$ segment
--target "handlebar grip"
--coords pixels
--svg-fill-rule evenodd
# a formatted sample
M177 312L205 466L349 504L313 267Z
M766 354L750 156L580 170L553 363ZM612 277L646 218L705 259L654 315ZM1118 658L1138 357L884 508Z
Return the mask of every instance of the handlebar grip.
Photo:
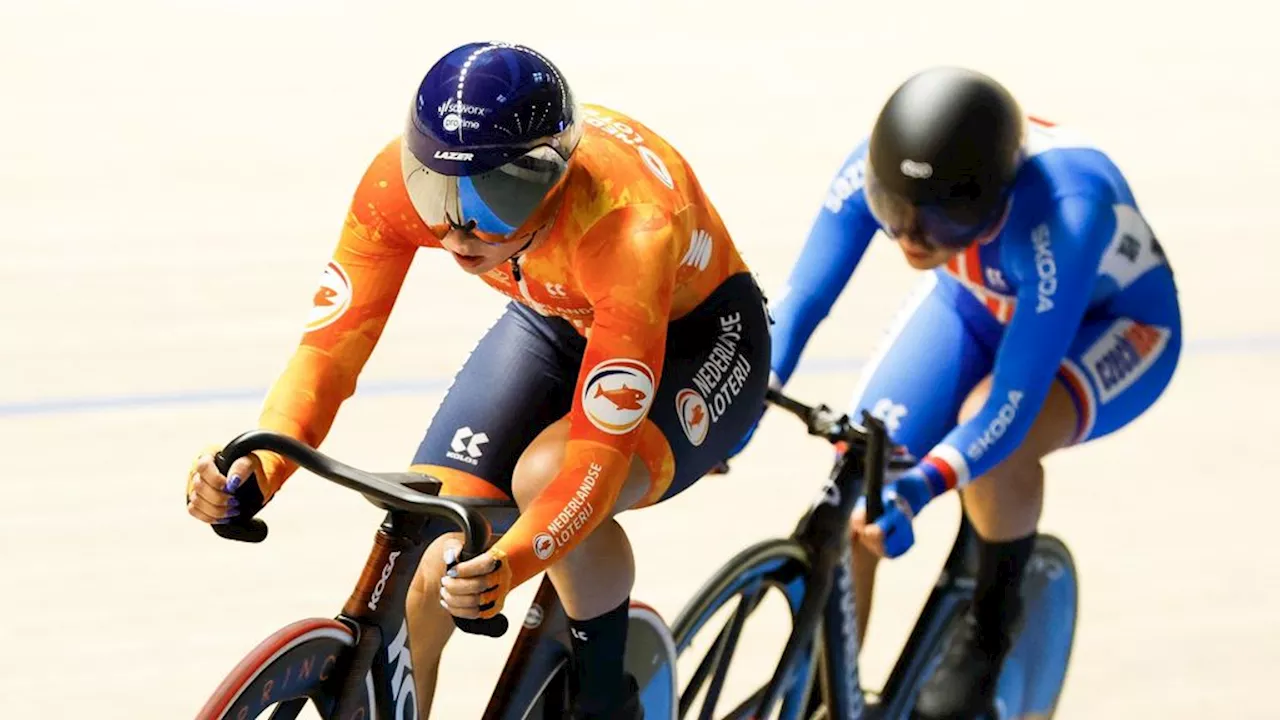
M493 617L481 619L461 618L454 617L455 626L460 630L469 634L480 635L496 638L504 636L509 629L509 622L506 616L501 614Z
M453 617L454 625L460 630L469 634L480 635L496 638L504 636L509 628L509 619L504 615L500 614L489 618L465 618ZM446 571L461 562L471 559L479 554L470 552L464 548L460 553L458 558L453 563L446 566Z
M229 522L212 526L216 534L226 539L252 543L262 542L268 536L268 528L265 522L256 518L247 519L236 518Z
M865 457L866 479L864 490L866 501L866 522L875 523L883 514L884 510L882 493L887 457L887 428L880 420L864 410L862 414L863 425L869 430Z
M226 523L212 525L214 532L222 538L251 543L260 543L268 536L268 527L265 522L252 516L262 509L264 502L256 477L250 476L233 494L239 504L241 515ZM214 464L225 477L233 461L227 458L220 452L214 455Z

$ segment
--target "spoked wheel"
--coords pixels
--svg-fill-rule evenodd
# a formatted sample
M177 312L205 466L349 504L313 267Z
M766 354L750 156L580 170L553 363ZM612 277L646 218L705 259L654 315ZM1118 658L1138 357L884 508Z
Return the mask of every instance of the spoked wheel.
M807 554L791 540L771 540L746 549L720 569L686 607L672 629L680 662L680 676L689 678L679 693L678 718L716 719L743 719L752 717L758 699L772 675L774 664L762 661L779 657L806 593L805 576L809 569ZM808 698L816 649L811 648L787 687L782 689L781 718L802 718ZM726 700L727 681L733 660L741 654L748 659L738 667L767 668L762 678L751 677L742 701ZM746 627L768 629L767 651L753 645L745 647L741 644ZM789 622L784 632L778 623L779 609ZM733 709L723 712L722 705Z
M238 664L218 687L197 715L197 720L246 720L250 718L268 717L272 720L294 720L310 701L315 704L321 716L327 717L333 710L334 681L340 679L356 643L356 637L348 626L335 620L318 618L299 621L283 628L263 641ZM372 717L373 703L372 677L365 675L365 717Z

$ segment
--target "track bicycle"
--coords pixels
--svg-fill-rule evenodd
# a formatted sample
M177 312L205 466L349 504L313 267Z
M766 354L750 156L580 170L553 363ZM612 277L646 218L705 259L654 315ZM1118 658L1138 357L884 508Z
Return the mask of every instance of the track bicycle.
M827 482L790 537L763 541L740 552L707 581L670 627L650 606L632 601L624 668L638 679L646 718L687 718L697 703L699 719L773 717L813 720L907 717L919 686L931 671L973 592L975 563L973 530L964 521L943 571L884 688L870 703L859 681L857 639L850 572L848 521L858 497L865 489L869 521L881 513L880 492L886 471L910 468L911 458L891 455L884 423L864 413L862 426L821 406L811 407L771 390L767 399L803 419L809 432L843 447ZM292 623L264 640L234 668L201 709L198 720L262 717L291 720L311 702L323 719L417 718L404 604L408 585L428 544L442 533L459 529L464 537L463 561L481 552L514 522L519 510L510 501L439 497L440 482L419 473L369 473L347 466L287 436L253 430L234 439L215 459L224 474L234 460L258 449L276 452L312 473L359 492L387 513L353 593L337 618L313 618ZM1001 717L1051 715L1061 689L1074 632L1076 604L1075 568L1066 546L1049 535L1039 536L1024 584L1027 620L1006 662L999 685ZM572 702L567 619L550 580L544 575L482 717L486 720L562 719ZM769 682L727 712L718 710L724 685L744 624L771 589L782 592L793 626ZM677 664L712 617L730 606L734 611L687 682L679 683ZM222 537L249 542L263 541L268 529L260 518L247 517L213 528ZM454 622L463 632L496 637L508 631L506 616ZM261 507L261 496L252 482L236 492L242 508Z
M276 452L308 471L360 493L388 513L375 535L373 547L350 597L336 618L308 618L291 623L263 640L225 678L199 711L198 720L264 718L292 720L310 703L325 720L411 720L418 717L405 607L408 587L426 547L442 533L461 531L464 545L459 562L476 556L513 523L519 513L514 503L482 499L439 497L440 482L419 473L367 473L339 462L290 437L266 431L251 431L238 436L214 458L224 475L235 460L258 449ZM483 716L486 720L559 719L566 715L573 699L568 666L570 647L567 618L549 579L544 575ZM674 648L668 627L655 610L635 600L630 607L625 669L639 681L648 718L675 718ZM222 538L259 543L267 536L267 525L259 518L246 517L212 527ZM497 638L510 627L505 614L483 620L453 619L459 630ZM254 483L246 483L235 493L243 508L261 508L263 498Z
M874 695L861 687L851 571L849 521L859 495L865 497L868 523L882 514L881 491L887 470L906 470L916 462L905 454L892 452L884 423L864 411L861 426L823 406L809 406L770 389L767 400L802 419L810 434L826 439L841 450L826 484L790 537L763 541L742 551L719 570L694 597L672 626L678 653L683 653L711 616L729 606L734 610L680 695L680 718L689 717L695 699L702 701L696 718L780 718L784 720L909 719L920 688L940 661L951 633L957 632L976 585L977 535L962 514L957 537L938 579L883 688ZM1078 595L1075 564L1063 541L1042 532L1037 538L1023 581L1024 614L998 683L995 713L998 718L1051 718L1062 689L1074 637ZM790 611L792 628L769 682L726 713L715 707L744 624L769 591L779 591Z

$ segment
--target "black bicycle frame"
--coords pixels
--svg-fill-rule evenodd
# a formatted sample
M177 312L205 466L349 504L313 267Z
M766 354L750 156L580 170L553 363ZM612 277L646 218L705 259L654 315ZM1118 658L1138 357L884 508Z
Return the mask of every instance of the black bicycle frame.
M224 475L235 460L257 450L273 450L320 477L362 493L370 502L389 512L376 534L373 547L355 587L337 619L351 627L357 642L342 664L327 670L343 680L340 686L325 685L316 701L327 716L343 720L376 717L399 719L416 716L417 702L405 609L407 592L427 547L444 533L460 531L465 545L460 560L476 556L515 522L519 511L513 502L461 497L439 497L440 481L418 473L367 473L334 460L292 437L257 429L237 436L214 459ZM565 692L546 692L548 680L567 677L556 670L571 657L567 616L548 577L544 577L483 717L487 720L522 720L541 694L552 717L564 713L556 704L567 697ZM221 537L246 542L261 542L269 532L264 521L251 514L212 528ZM484 620L453 620L465 632L496 637L506 633L507 617L500 615ZM255 482L247 482L235 493L243 508L261 509L263 500ZM303 703L291 701L277 712L296 715Z
M805 652L813 652L818 622L822 621L823 652L820 656L824 683L829 691L829 717L842 719L862 716L866 699L860 684L858 657L859 649L850 562L849 520L865 486L868 497L868 521L873 522L879 513L879 494L886 464L887 434L883 424L867 415L864 420L869 431L865 447L852 447L839 458L815 505L802 517L792 537L809 551L812 561L807 592L794 621L793 629L774 674L756 701L757 716L768 717L791 681Z
M339 689L333 718L361 718L360 709L367 704L366 674L372 672L373 701L378 717L395 719L415 717L417 700L405 612L407 590L427 547L443 534L454 530L443 523L400 511L390 511L375 537L374 545L355 588L338 618L357 630L357 643L344 674L346 684ZM548 681L559 676L555 673L569 658L568 622L559 598L548 578L544 576L482 718L486 720L510 720L521 717L542 695L552 717L564 713L558 702L566 698L564 687L547 688ZM488 500L450 498L478 511L489 521L495 539L508 530L519 513L513 504Z
M355 587L338 618L357 631L357 642L349 664L344 673L345 683L338 691L338 701L332 716L336 718L364 717L359 712L370 700L376 707L364 709L380 717L397 718L416 717L416 694L405 613L405 599L410 583L428 544L423 536L428 519L400 511L390 511L376 534L373 547ZM373 697L369 699L365 684L368 672L372 672ZM412 708L412 714L406 714L406 708Z

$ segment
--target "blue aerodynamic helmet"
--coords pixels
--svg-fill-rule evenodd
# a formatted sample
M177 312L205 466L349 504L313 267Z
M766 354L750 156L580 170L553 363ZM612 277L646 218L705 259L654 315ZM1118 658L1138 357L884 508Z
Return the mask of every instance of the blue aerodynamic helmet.
M405 184L414 207L428 226L450 226L479 231L478 237L491 242L505 242L534 212L567 171L569 159L581 136L579 112L570 88L559 70L546 58L530 48L512 43L469 43L451 51L433 65L420 83L403 139L401 163Z

